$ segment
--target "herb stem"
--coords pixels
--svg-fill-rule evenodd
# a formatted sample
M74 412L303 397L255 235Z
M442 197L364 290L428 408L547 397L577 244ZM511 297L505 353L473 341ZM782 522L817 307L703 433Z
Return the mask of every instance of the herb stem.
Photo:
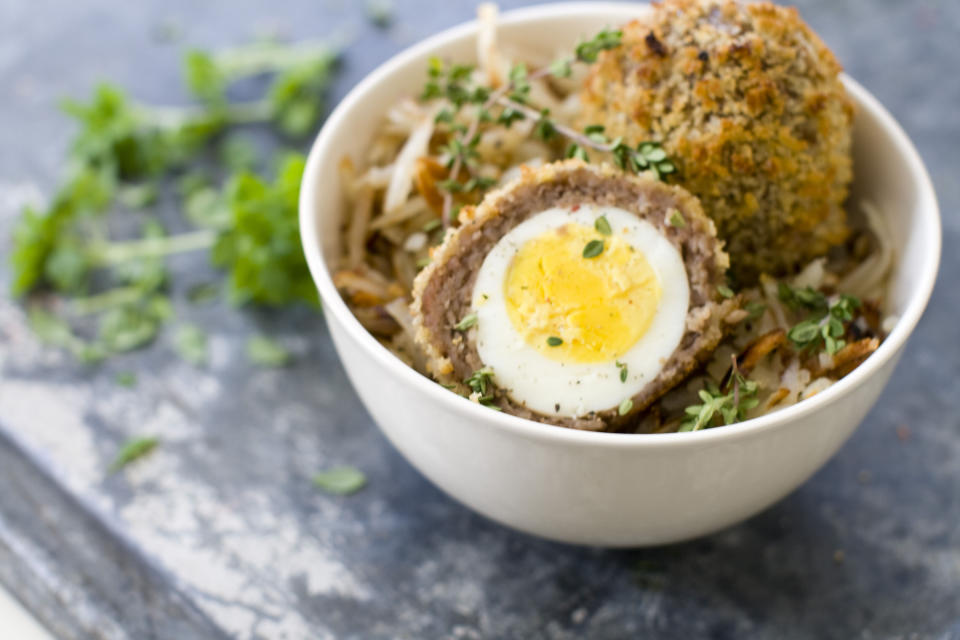
M292 45L275 42L264 42L255 46L248 46L222 50L212 56L214 62L231 78L244 77L279 71L303 64L313 62L324 56L336 57L337 47L328 42L316 41L306 41Z
M140 120L151 123L162 129L175 130L191 125L199 125L215 122L219 119L234 125L253 124L269 121L273 116L273 107L268 99L229 103L213 111L204 106L190 106L184 107L137 104L133 111Z
M121 286L98 294L74 299L70 301L70 309L77 315L90 315L138 301L144 297L143 288L136 286Z
M740 381L741 375L738 366L736 354L731 354L731 362L733 382L733 404L735 408L740 406L739 398L740 390Z
M205 229L170 237L146 238L140 240L125 242L113 243L100 247L91 253L93 262L98 266L105 266L117 264L140 258L157 258L173 254L181 253L210 248L217 238L217 232Z
M556 132L562 135L578 145L591 148L595 150L608 153L613 151L615 145L612 143L599 143L569 127L557 122L551 121ZM540 119L542 114L538 111L532 108L505 97L498 99L498 103L503 106L523 113L526 117L535 120Z
M524 105L508 99L507 95L514 89L515 84L512 80L505 83L493 91L477 112L477 116L471 122L467 130L459 139L463 142L468 142L476 136L480 123L479 114L497 104L503 104L505 100L514 109L513 105L521 106L527 117L531 117L535 120L541 117L540 113ZM449 191L445 191L443 198L442 220L445 229L452 223L451 216L453 194ZM463 156L458 154L455 158L450 170L449 179L455 180L463 164ZM528 75L528 80L540 79L551 74L550 67L544 67Z

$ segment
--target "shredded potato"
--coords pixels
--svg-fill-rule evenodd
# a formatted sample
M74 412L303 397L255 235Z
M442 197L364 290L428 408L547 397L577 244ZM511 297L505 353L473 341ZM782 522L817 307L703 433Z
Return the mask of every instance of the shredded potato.
M346 158L340 168L349 211L343 230L344 259L333 280L360 322L402 361L424 373L424 357L416 345L409 305L413 278L429 259L430 248L440 243L445 234L441 219L446 197L457 206L477 203L482 193L447 193L440 188L443 180L482 176L503 184L519 176L521 165L538 165L563 157L563 149L532 138L533 120L527 119L483 131L476 147L477 163L453 176L443 149L452 131L437 124L436 117L447 104L439 98L422 104L411 99L387 107L382 126L370 144L365 162L359 167ZM865 225L854 234L867 253L839 268L825 257L812 261L788 282L795 288L809 287L827 294L850 293L863 299L865 310L855 323L863 338L853 339L835 354L798 352L787 336L800 317L780 299L777 280L763 276L758 287L740 292L743 305L724 319L731 331L700 370L665 396L648 411L636 428L641 432L677 431L686 406L698 403L697 394L707 383L718 384L731 379L731 360L758 385L758 405L747 413L748 419L784 408L823 391L873 353L895 319L881 316L884 285L894 260L893 241L880 213L872 203L859 202ZM478 68L472 72L491 88L503 85L514 62L523 61L532 70L548 65L554 56L498 44L496 28L497 8L485 3L479 7ZM531 102L548 107L555 122L572 125L580 112L577 92L584 76L581 70L569 78L536 78L530 82ZM469 104L460 110L455 124L465 128L479 111Z

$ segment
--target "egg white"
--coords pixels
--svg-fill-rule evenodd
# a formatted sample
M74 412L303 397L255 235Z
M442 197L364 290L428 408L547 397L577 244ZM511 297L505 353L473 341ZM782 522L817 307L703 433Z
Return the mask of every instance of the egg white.
M472 295L472 306L477 315L475 336L478 353L484 365L492 369L495 383L515 401L538 413L562 417L576 417L617 407L654 379L682 340L689 303L689 287L685 265L679 252L653 225L620 208L588 205L577 208L552 208L533 215L502 237L485 258L478 272ZM624 354L607 362L582 363L557 361L544 356L517 332L508 316L504 283L512 259L525 243L553 229L572 222L591 227L601 214L607 218L616 235L643 254L659 280L662 293L652 322L645 334ZM622 383L616 361L627 364L628 378Z

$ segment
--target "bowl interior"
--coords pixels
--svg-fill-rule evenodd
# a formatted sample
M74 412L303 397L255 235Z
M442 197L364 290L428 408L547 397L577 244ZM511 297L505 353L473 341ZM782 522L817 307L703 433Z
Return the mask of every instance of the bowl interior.
M901 319L889 337L870 359L839 384L803 404L824 400L868 372L872 360L891 358L915 326L932 289L939 260L940 240L939 216L932 186L918 154L897 123L867 91L849 78L843 78L856 106L854 137L854 183L851 199L866 198L877 206L888 224L896 245L895 269L890 280L887 309ZM334 289L329 270L340 254L340 231L346 209L337 166L345 155L359 162L383 119L387 105L418 93L424 82L427 60L433 56L461 61L476 61L474 23L468 23L434 36L392 58L357 85L331 114L310 154L301 197L301 222L305 252L328 313L337 314L354 330L365 333ZM646 4L550 4L504 13L497 34L501 42L522 42L524 48L549 59L603 28L627 22L647 10ZM389 352L370 338L364 342L392 358ZM792 407L773 415L786 419L796 407Z

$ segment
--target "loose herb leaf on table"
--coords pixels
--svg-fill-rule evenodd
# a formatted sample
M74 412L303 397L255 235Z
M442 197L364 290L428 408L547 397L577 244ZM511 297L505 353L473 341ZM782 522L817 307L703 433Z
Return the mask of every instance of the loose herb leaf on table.
M160 442L159 438L155 436L147 436L134 438L126 441L116 455L109 468L109 472L114 473L124 468L135 461L144 458L156 449Z
M315 474L313 478L314 486L329 494L346 496L355 493L366 485L366 476L359 470L350 466L338 466Z

